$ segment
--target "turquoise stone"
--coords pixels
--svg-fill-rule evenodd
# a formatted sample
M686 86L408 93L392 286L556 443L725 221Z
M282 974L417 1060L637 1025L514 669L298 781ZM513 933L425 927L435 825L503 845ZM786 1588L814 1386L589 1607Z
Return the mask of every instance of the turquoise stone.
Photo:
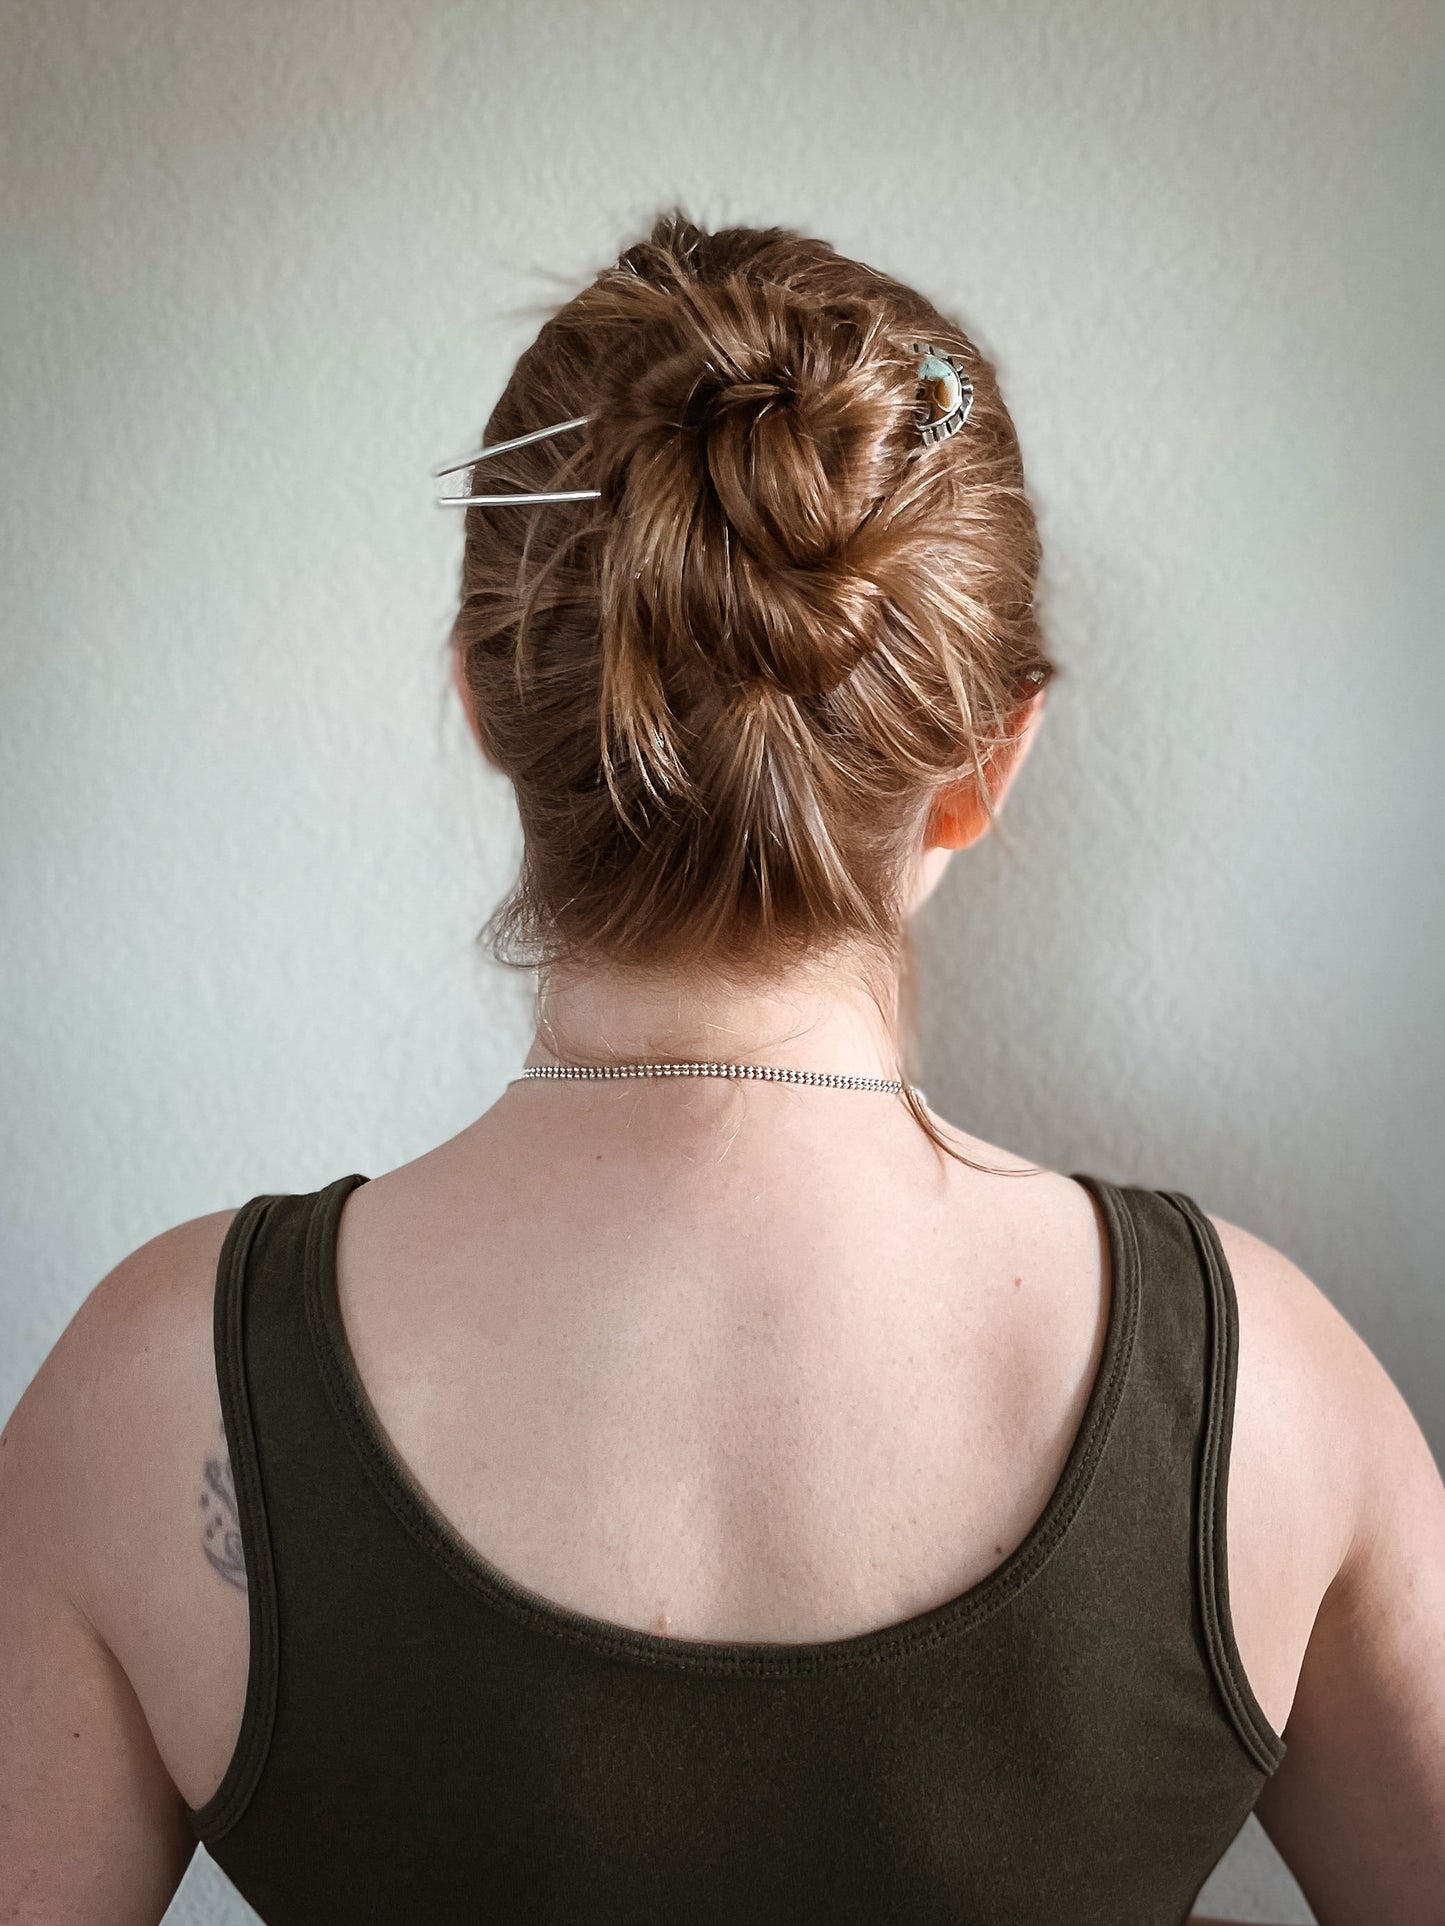
M919 365L918 377L926 392L931 420L943 420L960 406L961 390L958 374L950 363L933 352L925 353Z

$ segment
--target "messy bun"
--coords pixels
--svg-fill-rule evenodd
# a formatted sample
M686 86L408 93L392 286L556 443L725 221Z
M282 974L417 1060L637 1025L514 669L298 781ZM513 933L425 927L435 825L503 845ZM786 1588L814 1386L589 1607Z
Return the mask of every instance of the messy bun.
M1015 434L988 358L921 294L786 228L706 231L674 211L549 319L520 359L486 427L485 444L584 414L587 427L494 457L485 470L489 491L597 488L597 500L468 511L460 611L452 634L482 745L515 786L525 842L521 877L483 932L501 961L545 967L562 961L695 968L753 981L840 945L896 965L905 940L899 891L939 786L971 775L992 815L984 769L1027 697L1057 672L1040 643L1033 601L1040 554ZM917 341L927 341L965 370L975 393L965 432L930 447L917 434Z
M656 656L665 674L692 654L735 694L757 679L797 699L823 695L843 681L884 633L885 587L876 566L884 508L905 462L914 402L907 355L879 356L877 316L856 300L808 301L784 285L734 276L715 285L689 283L665 295L648 341L654 357L642 369L613 370L596 403L594 473L612 512L614 535L604 551L601 584L616 649L644 661Z

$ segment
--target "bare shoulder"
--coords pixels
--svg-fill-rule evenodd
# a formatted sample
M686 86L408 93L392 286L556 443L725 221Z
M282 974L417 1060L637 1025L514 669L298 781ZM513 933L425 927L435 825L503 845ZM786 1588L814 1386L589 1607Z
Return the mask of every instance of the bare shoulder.
M1381 1361L1321 1288L1289 1256L1246 1229L1215 1216L1212 1220L1234 1280L1240 1330L1233 1449L1261 1471L1267 1461L1276 1465L1284 1496L1314 1502L1308 1517L1297 1522L1313 1534L1312 1555L1320 1577L1320 1596L1357 1551L1362 1533L1375 1520L1381 1489L1393 1486L1398 1459L1430 1455L1413 1415Z
M1289 1258L1248 1231L1213 1218L1233 1278L1239 1310L1239 1355L1229 1503L1230 1584L1240 1653L1255 1684L1289 1678L1276 1700L1288 1749L1257 1803L1258 1816L1324 1926L1388 1919L1398 1926L1435 1922L1445 1874L1445 1485L1420 1425L1386 1368L1328 1297Z
M49 1598L122 1674L170 1776L185 1789L203 1784L210 1756L195 1761L191 1680L208 1672L227 1705L243 1693L248 1648L243 1565L233 1511L212 1337L216 1268L234 1208L190 1219L152 1238L122 1259L89 1293L38 1370L0 1437L0 1616Z
M0 1476L10 1530L38 1529L34 1550L71 1586L92 1597L97 1547L108 1539L112 1501L145 1488L145 1473L195 1416L216 1406L212 1334L215 1273L234 1209L198 1216L152 1238L122 1259L86 1296L37 1372L0 1435Z
M68 1523L84 1519L86 1493L93 1481L154 1436L162 1400L182 1394L188 1404L202 1387L188 1380L211 1375L211 1325L215 1272L223 1241L236 1211L227 1209L191 1219L152 1238L122 1259L88 1294L37 1371L0 1436L0 1451L24 1464L10 1471L12 1503L26 1506L34 1490L43 1496L53 1556L63 1557Z
M1211 1217L1233 1280L1240 1317L1233 1453L1241 1470L1254 1470L1261 1497L1288 1507L1296 1516L1291 1532L1301 1562L1308 1562L1318 1601L1347 1557L1362 1515L1376 1406L1394 1391L1376 1357L1319 1286L1272 1244L1222 1217ZM1231 1515L1240 1510L1231 1484Z
M216 1265L234 1210L188 1220L132 1251L92 1289L40 1367L0 1435L0 1785L12 1789L0 1802L0 1916L92 1922L161 1917L195 1848L184 1811L235 1737L248 1657L246 1601L205 1556L208 1469L226 1483L211 1333Z

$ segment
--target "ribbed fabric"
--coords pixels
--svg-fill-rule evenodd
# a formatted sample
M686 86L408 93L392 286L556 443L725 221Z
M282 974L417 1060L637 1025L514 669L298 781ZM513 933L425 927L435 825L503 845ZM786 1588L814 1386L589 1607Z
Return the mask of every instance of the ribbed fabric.
M413 1926L432 1921L495 1921L510 1926L800 1926L804 1922L971 1926L1179 1926L1284 1752L1240 1666L1228 1609L1224 1514L1238 1339L1234 1286L1212 1225L1189 1197L1074 1174L1098 1200L1109 1231L1113 1284L1104 1357L1062 1477L1029 1536L994 1572L961 1596L908 1621L856 1637L813 1644L698 1643L611 1625L532 1594L464 1544L395 1457L362 1390L339 1318L335 1269L337 1219L358 1173L311 1193L253 1197L233 1220L220 1258L215 1301L216 1362L248 1571L252 1654L240 1741L215 1797L190 1817L196 1834L269 1926Z

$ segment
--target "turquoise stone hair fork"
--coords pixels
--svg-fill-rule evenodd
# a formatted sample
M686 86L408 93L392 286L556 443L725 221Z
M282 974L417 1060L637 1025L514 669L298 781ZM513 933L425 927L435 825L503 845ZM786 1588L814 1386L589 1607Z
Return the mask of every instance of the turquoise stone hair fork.
M937 353L929 343L912 343L911 348L922 355L917 371L921 394L917 417L920 437L927 444L944 440L958 431L968 419L974 399L973 386L957 358Z
M936 352L930 343L909 343L909 351L920 356L915 372L920 394L915 417L920 440L929 445L954 435L968 419L974 399L973 386L957 358ZM592 487L558 491L452 495L437 498L437 506L517 506L596 499L601 491ZM491 457L585 425L592 418L584 414L484 448L462 460L433 470L435 480L472 468Z

